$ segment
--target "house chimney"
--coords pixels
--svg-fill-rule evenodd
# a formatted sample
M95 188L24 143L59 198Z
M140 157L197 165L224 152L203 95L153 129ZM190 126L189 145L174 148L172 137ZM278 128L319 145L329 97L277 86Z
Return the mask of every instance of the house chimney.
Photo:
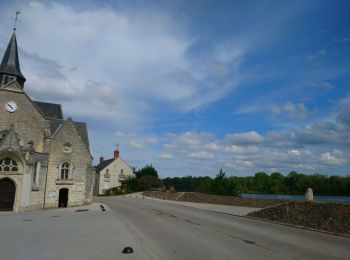
M100 162L101 164L104 160L104 157L102 155L100 158Z
M119 151L117 148L114 152L114 159L117 159L119 156Z

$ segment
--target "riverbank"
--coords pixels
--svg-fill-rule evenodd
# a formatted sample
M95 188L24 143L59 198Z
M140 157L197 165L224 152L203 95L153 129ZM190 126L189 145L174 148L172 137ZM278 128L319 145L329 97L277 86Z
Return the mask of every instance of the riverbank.
M285 202L285 203L247 214L248 216L265 220L289 224L298 226L340 234L344 234L350 236L350 205L348 204L314 202Z
M239 206L257 208L263 208L273 206L285 202L280 200L266 199L258 199L244 198L229 196L222 196L206 194L190 192L169 192L151 191L147 191L143 193L145 197L146 196L152 197L165 200L169 200L187 202L202 203L223 205L234 206Z
M305 194L301 195L279 194L256 194L250 193L246 194L245 193L241 194L242 199L243 198L268 199L275 199L289 201L305 201ZM336 196L316 195L314 193L314 201L324 202L345 203L350 203L350 196Z

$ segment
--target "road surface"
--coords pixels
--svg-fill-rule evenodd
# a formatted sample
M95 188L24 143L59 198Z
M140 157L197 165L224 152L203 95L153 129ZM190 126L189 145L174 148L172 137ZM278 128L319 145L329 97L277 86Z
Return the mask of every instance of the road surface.
M105 203L125 221L154 253L160 259L292 259L350 259L350 238L336 236L259 221L246 218L217 213L156 201L139 198L107 197L98 197L97 200Z
M76 207L42 210L21 213L7 212L0 212L0 260L82 260L111 259L128 260L133 259L142 260L154 258L149 249L135 237L120 218L110 210L106 211L102 211L97 203L93 203L95 204ZM127 246L131 246L134 250L134 254L122 254L123 249Z

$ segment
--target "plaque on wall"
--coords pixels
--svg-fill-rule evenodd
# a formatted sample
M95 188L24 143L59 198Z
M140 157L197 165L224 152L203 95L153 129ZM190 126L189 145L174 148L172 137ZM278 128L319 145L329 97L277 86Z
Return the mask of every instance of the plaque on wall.
M48 197L51 198L55 198L56 196L56 191L49 191L48 193Z

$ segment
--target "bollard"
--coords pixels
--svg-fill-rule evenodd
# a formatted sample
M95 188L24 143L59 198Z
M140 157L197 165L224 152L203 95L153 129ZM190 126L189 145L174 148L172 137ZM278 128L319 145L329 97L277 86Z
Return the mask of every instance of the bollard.
M313 190L310 188L308 188L305 193L305 200L308 202L312 202L314 201L313 194Z
M133 253L133 249L130 247L125 247L122 252L124 254L128 254Z

